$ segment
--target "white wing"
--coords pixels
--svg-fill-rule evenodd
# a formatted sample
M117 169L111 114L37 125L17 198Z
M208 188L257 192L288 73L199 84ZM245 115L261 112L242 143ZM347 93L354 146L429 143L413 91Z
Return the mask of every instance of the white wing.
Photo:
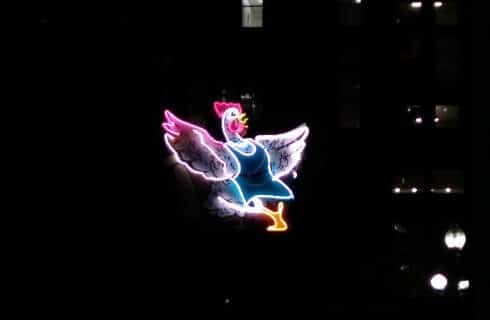
M309 128L304 124L288 132L276 135L262 135L256 136L255 141L263 145L270 156L272 174L275 178L279 178L288 174L298 165L302 158L302 153L306 145L306 139L309 134Z
M169 111L165 111L166 122L162 124L166 132L164 136L165 142L169 149L175 154L178 161L186 166L191 172L201 175L209 180L220 181L231 178L237 174L239 166L236 159L224 145L222 142L217 141L209 135L209 133L204 129L184 121L178 118Z

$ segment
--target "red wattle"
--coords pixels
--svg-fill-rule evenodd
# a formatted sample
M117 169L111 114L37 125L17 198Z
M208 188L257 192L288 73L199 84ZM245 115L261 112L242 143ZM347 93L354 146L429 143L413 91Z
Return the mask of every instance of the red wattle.
M234 121L231 121L228 127L231 132L233 133L237 133L242 136L244 136L246 132L247 131L245 126L237 120L232 120Z
M237 120L232 120L229 125L229 129L232 133L236 133L240 131L241 127L240 129L241 123Z

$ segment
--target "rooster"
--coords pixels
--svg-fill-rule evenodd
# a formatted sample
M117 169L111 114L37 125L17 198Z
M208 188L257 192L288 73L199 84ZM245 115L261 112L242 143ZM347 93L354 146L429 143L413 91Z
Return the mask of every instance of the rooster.
M212 183L210 198L211 207L218 210L224 215L236 214L240 216L247 214L261 214L269 216L272 220L272 225L267 227L267 231L279 232L287 230L288 226L283 216L284 208L284 201L294 200L294 195L290 188L281 180L292 173L296 174L295 168L299 165L309 132L309 128L304 124L288 132L275 135L257 135L255 139L245 138L248 127L248 119L239 103L223 102L214 102L214 111L221 121L221 128L226 142L217 141L204 129L180 119L167 109L164 113L165 119L162 125L165 131L164 140L167 146L176 155L176 160L184 165L190 172L203 177ZM264 204L278 202L275 210Z

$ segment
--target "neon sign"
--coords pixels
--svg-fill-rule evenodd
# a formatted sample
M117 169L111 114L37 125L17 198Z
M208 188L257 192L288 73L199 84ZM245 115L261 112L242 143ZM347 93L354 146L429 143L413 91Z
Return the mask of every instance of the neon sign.
M304 124L288 132L275 135L257 135L255 139L245 138L248 127L248 119L239 103L221 102L214 102L214 111L221 121L221 128L226 142L216 141L205 129L180 119L168 110L164 112L165 120L162 125L165 131L164 140L167 147L173 152L178 163L182 164L192 173L201 176L212 183L209 203L209 207L222 216L234 215L257 214L266 215L272 219L273 224L268 227L267 231L276 232L285 231L289 228L284 218L284 201L294 200L294 195L292 191L281 179L291 174L294 178L298 177L296 169L300 162L309 132L309 128ZM276 209L270 208L277 202Z

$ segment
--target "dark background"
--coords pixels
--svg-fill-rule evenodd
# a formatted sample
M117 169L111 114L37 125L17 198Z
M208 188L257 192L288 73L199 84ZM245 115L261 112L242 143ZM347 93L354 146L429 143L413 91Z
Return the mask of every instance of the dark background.
M40 157L35 166L40 176L35 185L44 190L38 201L54 201L49 215L35 215L32 226L47 225L40 233L43 240L32 245L34 266L44 266L32 274L35 295L45 296L38 309L61 314L92 313L101 308L105 314L168 315L171 310L186 314L226 316L299 314L303 319L317 315L345 317L371 314L409 319L418 316L473 319L475 311L473 290L465 297L434 295L426 286L428 274L442 266L475 275L473 211L478 212L478 177L485 163L474 163L484 146L478 113L484 97L473 78L480 68L470 57L482 52L474 49L485 37L474 35L470 21L477 9L468 4L459 8L460 22L454 29L430 32L431 12L415 27L422 45L419 58L405 63L400 52L413 30L405 26L393 27L398 1L369 2L362 12L349 12L340 1L327 4L267 2L264 30L242 30L239 0L156 5L81 6L44 3L30 11L25 20L28 47L20 57L28 60L34 108L30 115L57 123L31 135L45 143L30 150L31 155L50 153L55 157ZM237 100L244 92L253 92L262 111L250 122L251 134L282 132L304 122L312 129L299 179L292 183L297 199L286 212L292 229L281 235L263 233L263 221L242 222L241 229L214 219L207 219L198 199L204 194L195 180L196 203L185 202L181 174L163 164L168 154L162 144L162 110L168 107L184 118L203 122L218 137L218 123L211 112L212 101L222 97L224 88L228 99ZM465 172L465 193L446 199L423 194L396 200L391 193L393 177L415 171L428 177L437 168ZM400 110L408 104L421 104L429 117L434 103L455 103L462 107L461 127L442 133L429 126L420 130L400 129ZM456 33L462 53L455 64L462 67L456 79L440 86L435 73L432 43L439 32ZM457 268L439 241L446 227L454 221L463 226L470 241ZM394 223L400 223L409 229L408 236L393 232ZM402 264L411 266L409 276L399 271ZM42 181L50 181L57 187L49 191ZM363 115L359 129L361 104Z

